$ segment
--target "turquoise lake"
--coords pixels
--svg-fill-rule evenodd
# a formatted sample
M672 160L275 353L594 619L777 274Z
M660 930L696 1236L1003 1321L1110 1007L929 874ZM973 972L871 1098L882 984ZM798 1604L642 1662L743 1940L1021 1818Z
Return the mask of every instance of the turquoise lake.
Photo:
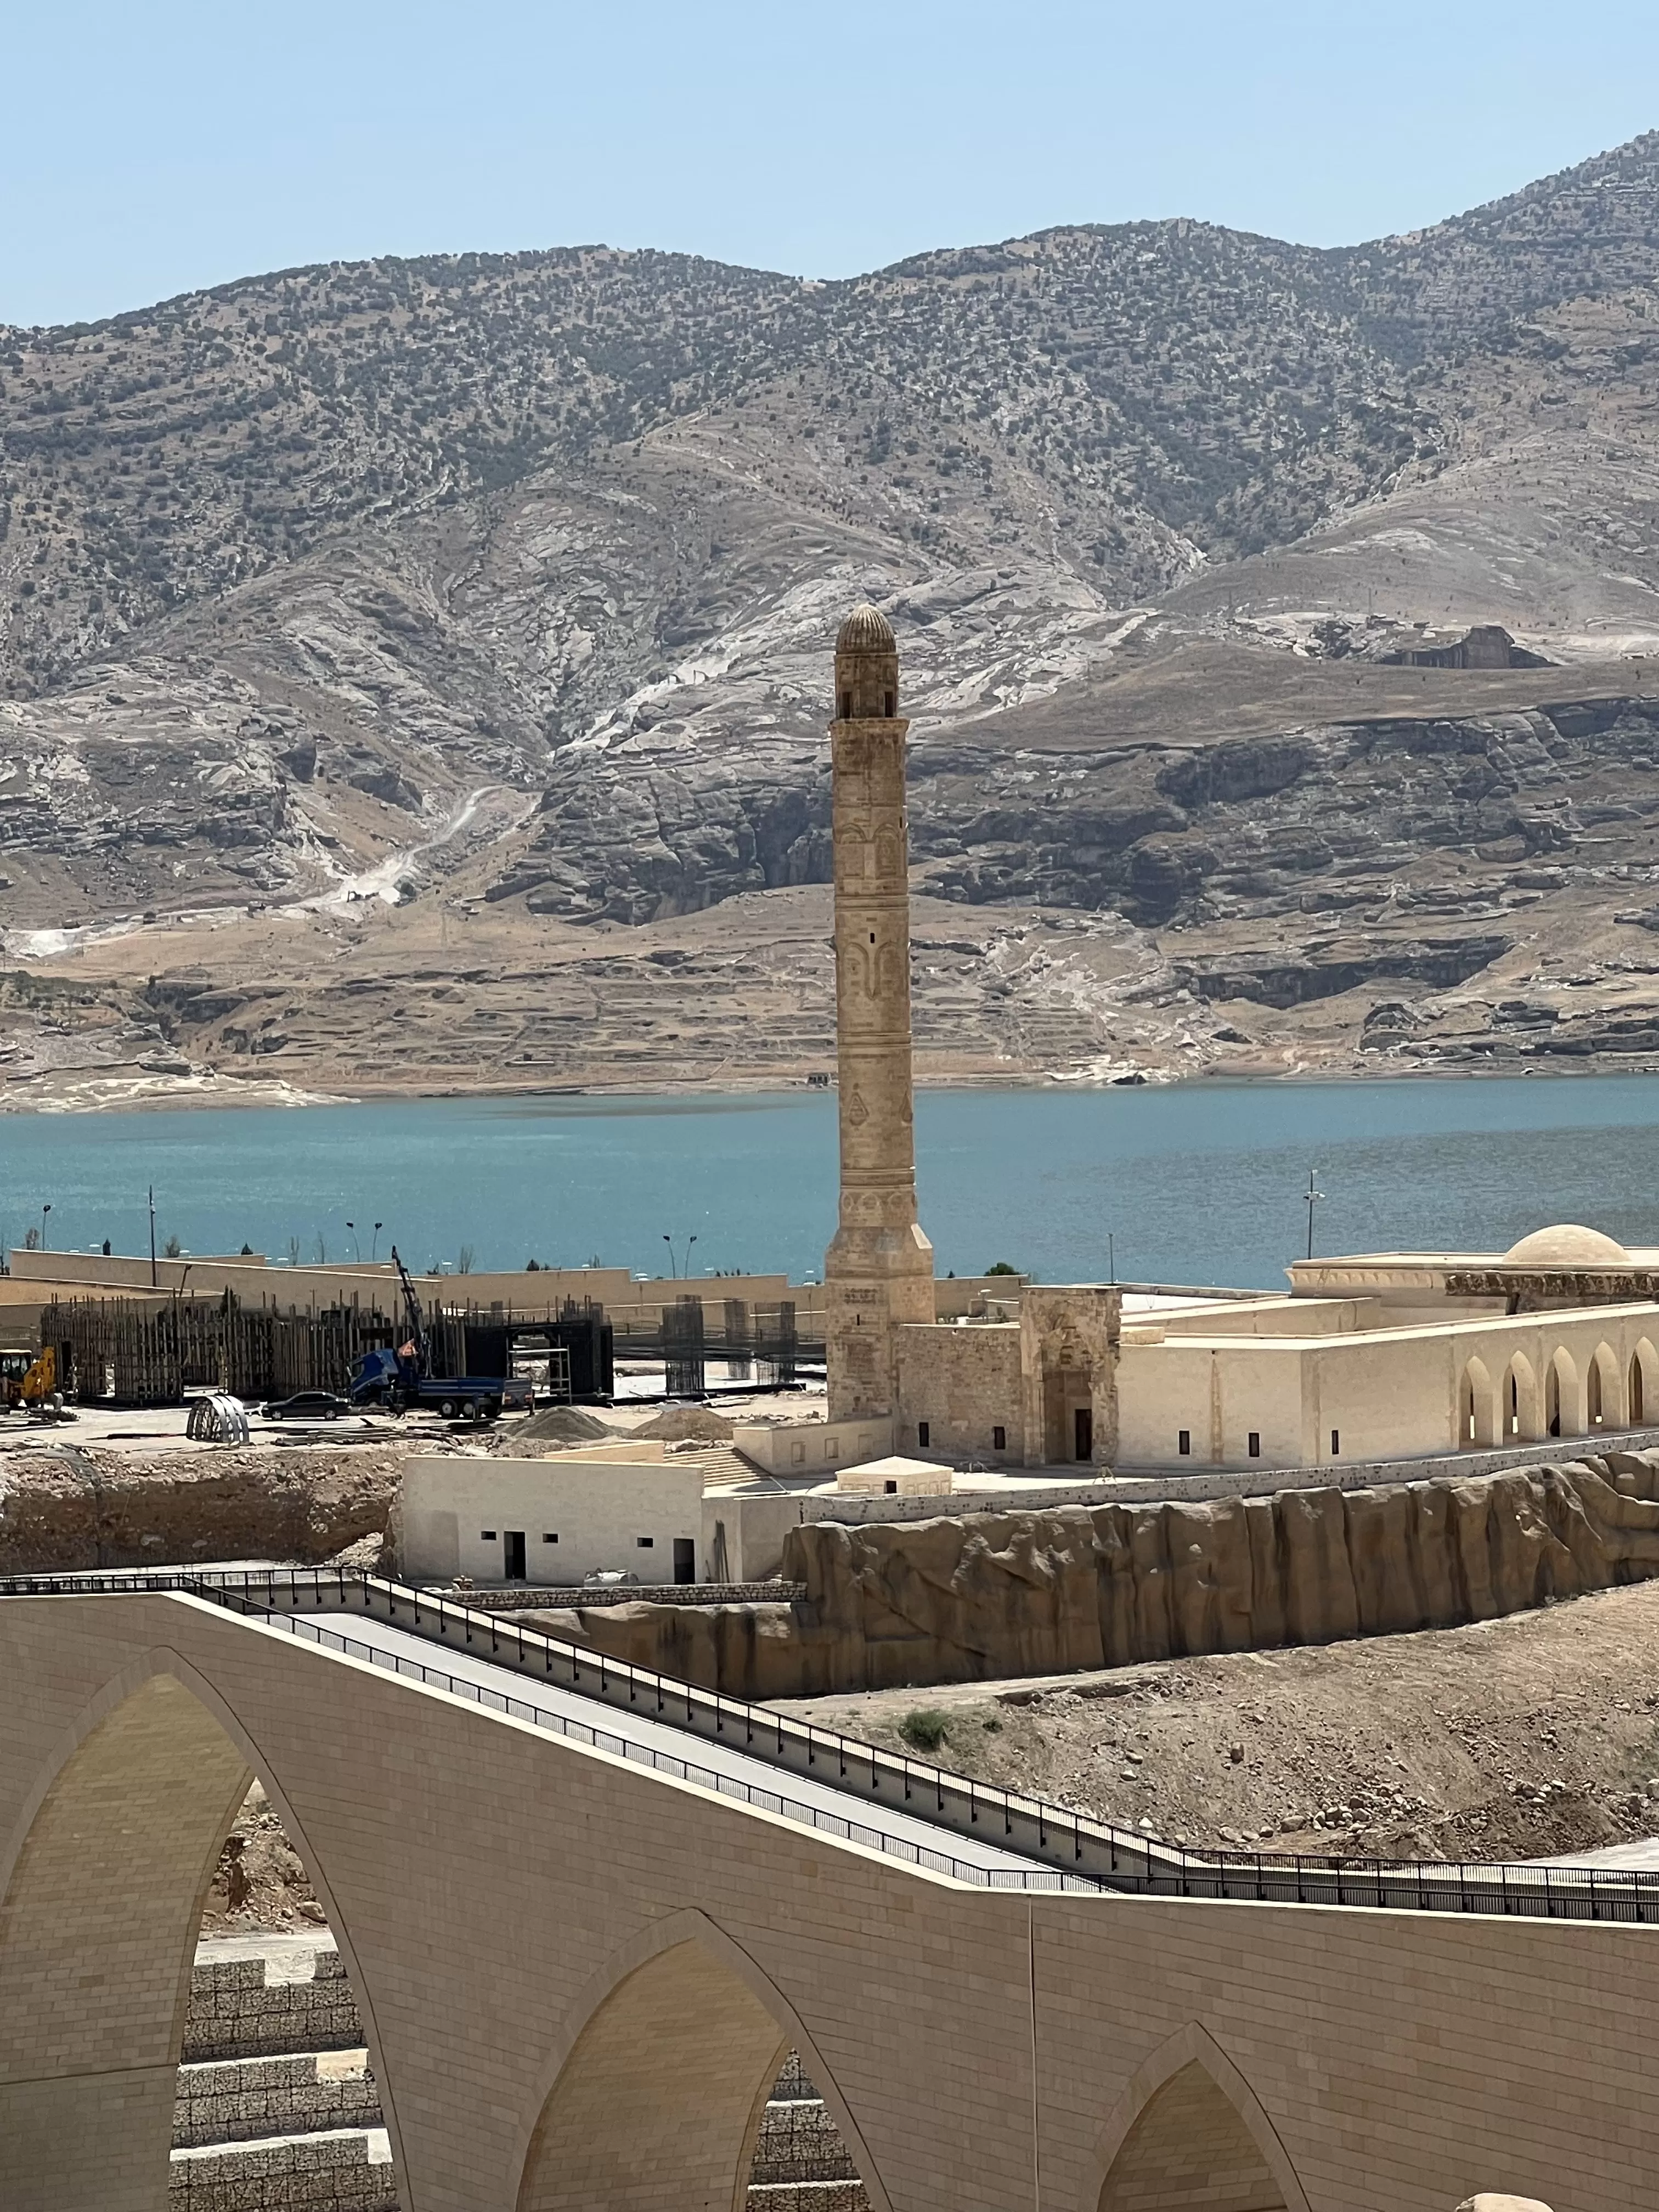
M1501 1249L1529 1229L1555 1219L1584 1220L1627 1242L1659 1244L1659 1078L1539 1078L1054 1091L925 1091L916 1100L921 1215L941 1271L976 1272L1002 1259L1049 1280L1104 1279L1111 1250L1121 1279L1273 1285L1307 1243L1307 1171L1319 1170L1315 1248L1326 1253L1391 1248ZM469 1244L479 1268L589 1261L666 1273L671 1235L678 1267L816 1271L835 1222L836 1100L805 1091L727 1097L449 1099L340 1106L0 1117L0 1239L19 1244L46 1202L51 1245L147 1249L146 1187L155 1187L158 1241L174 1234L187 1252L255 1250L337 1260L397 1243L411 1263L454 1262Z

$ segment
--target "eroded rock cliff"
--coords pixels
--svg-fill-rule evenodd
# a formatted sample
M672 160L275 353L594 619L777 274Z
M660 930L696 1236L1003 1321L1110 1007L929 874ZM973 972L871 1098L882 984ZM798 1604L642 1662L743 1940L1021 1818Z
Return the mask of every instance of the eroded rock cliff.
M526 1617L617 1656L738 1695L773 1698L1027 1675L1461 1625L1659 1575L1659 1452L1359 1490L1291 1489L1269 1497L963 1515L908 1524L801 1526L787 1534L781 1571L808 1590L799 1603L697 1607L647 1603Z

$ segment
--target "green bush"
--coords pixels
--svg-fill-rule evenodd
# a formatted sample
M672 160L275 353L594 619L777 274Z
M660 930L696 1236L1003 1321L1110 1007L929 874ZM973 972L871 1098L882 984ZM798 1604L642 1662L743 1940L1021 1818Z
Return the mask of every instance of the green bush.
M907 1714L900 1723L898 1731L902 1739L915 1748L930 1753L938 1751L949 1732L949 1717L939 1709L918 1709Z

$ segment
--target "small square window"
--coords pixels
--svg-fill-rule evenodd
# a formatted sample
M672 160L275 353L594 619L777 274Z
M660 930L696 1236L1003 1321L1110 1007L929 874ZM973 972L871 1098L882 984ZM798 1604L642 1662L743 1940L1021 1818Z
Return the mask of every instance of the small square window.
M897 1493L898 1486L896 1480L885 1480L884 1486L884 1494L894 1495Z
M1253 1458L1261 1456L1261 1440L1259 1432L1250 1431L1248 1435L1248 1455Z
M1178 1431L1177 1445L1178 1454L1184 1456L1191 1455L1191 1438L1189 1430L1183 1429Z
M559 1540L558 1534L555 1533L544 1533L542 1538L543 1543L557 1545Z
M1006 1427L999 1424L993 1428L993 1449L1000 1451L1006 1449Z
M653 1548L654 1539L650 1536L641 1536L636 1539L637 1548Z
M480 1540L486 1542L493 1542L496 1540L497 1532L492 1529L484 1529L480 1532Z
M1340 1431L1336 1429L1333 1428L1330 1432L1330 1448L1333 1455L1337 1455L1340 1451Z
M930 1424L927 1421L918 1422L918 1443L920 1447L927 1448L930 1443Z

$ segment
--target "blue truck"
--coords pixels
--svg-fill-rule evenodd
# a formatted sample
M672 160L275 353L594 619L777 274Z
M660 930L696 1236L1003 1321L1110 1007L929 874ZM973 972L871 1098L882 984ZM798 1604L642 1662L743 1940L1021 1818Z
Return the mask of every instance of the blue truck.
M380 1406L397 1413L418 1407L437 1411L443 1419L487 1421L497 1419L504 1409L529 1411L534 1404L532 1384L509 1376L434 1376L431 1372L430 1345L419 1300L410 1279L394 1245L391 1255L400 1280L408 1327L407 1339L401 1346L369 1350L353 1362L347 1394L353 1407Z

